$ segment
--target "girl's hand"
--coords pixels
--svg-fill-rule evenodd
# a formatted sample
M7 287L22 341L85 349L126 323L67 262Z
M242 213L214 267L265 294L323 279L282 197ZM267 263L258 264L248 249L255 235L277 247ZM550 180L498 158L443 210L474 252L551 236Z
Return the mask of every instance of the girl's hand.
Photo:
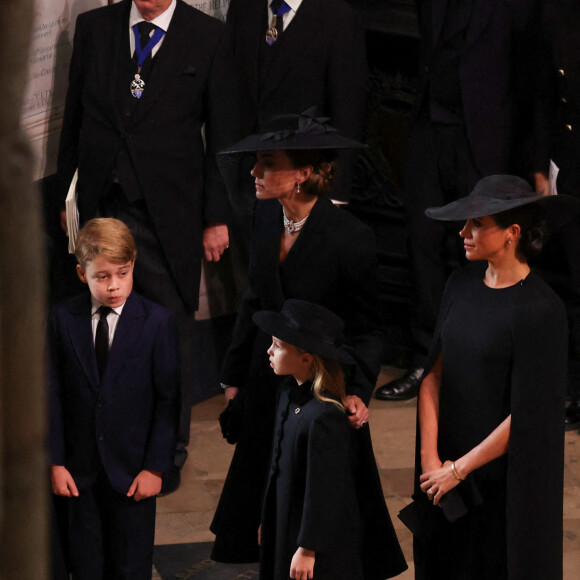
M297 580L309 580L313 579L313 572L315 561L315 553L316 552L299 547L292 559L290 571L290 578Z
M420 476L421 490L426 493L429 499L432 500L434 505L438 505L443 496L459 484L460 482L454 475L451 467L453 463L447 459L441 467L425 473Z

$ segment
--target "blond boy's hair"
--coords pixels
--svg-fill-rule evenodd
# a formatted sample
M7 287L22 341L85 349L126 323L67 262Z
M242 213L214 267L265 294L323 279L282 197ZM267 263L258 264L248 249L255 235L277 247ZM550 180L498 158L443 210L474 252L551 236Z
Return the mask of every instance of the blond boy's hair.
M135 260L137 253L135 241L129 229L122 221L112 218L96 218L87 222L78 233L76 241L75 255L80 266L84 269L99 254L112 263L121 265Z

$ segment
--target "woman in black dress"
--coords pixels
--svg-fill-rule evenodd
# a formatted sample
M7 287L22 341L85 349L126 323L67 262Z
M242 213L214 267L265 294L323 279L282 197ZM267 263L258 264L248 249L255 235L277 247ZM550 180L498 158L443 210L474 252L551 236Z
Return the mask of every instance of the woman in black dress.
M347 402L352 426L359 429L368 419L368 403L380 369L381 339L375 323L380 316L376 280L377 257L373 232L347 211L334 205L325 195L330 190L337 170L334 161L337 149L360 145L343 137L321 119L304 114L275 117L268 125L264 134L250 136L223 153L221 166L228 182L239 166L239 156L250 152L257 157L252 173L255 179L256 206L254 217L248 287L238 315L231 344L223 366L222 379L227 401L233 399L243 417L236 448L211 529L216 535L212 556L215 560L227 562L249 562L258 560L259 552L257 537L264 486L266 480L275 411L276 389L272 388L273 374L266 354L271 338L253 323L252 314L260 310L279 311L287 298L298 298L322 305L340 316L345 322L346 337L354 349L358 364L347 378ZM364 429L360 436L368 438L368 429Z
M577 211L575 200L566 196L543 198L524 181L513 176L491 176L479 181L471 195L441 208L426 210L430 218L448 221L467 220L461 232L468 261L478 262L455 272L448 283L442 305L429 367L421 385L418 406L419 419L415 500L422 517L422 529L414 537L415 575L416 579L555 580L562 578L563 417L565 400L567 327L565 310L558 296L529 268L528 259L539 251L546 234L546 222L553 224L572 217Z

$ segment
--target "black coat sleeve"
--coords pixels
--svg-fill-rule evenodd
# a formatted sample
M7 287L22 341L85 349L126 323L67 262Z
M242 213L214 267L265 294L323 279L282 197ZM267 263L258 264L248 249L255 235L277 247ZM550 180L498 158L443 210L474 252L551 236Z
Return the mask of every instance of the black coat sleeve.
M70 183L78 164L79 137L84 113L82 99L86 74L86 64L88 59L86 46L91 33L90 27L85 26L85 19L83 13L77 18L73 43L73 50L69 70L69 83L66 97L64 115L59 144L59 151L57 161L57 177L56 186L57 195L63 207Z
M567 327L565 309L556 295L541 294L534 288L519 305L514 315L514 352L512 373L511 426L508 456L507 506L507 533L509 578L514 580L536 578L550 580L562 577L562 543L564 440L564 418L567 359Z
M215 223L225 223L229 220L230 210L226 188L217 165L217 153L241 138L239 102L240 89L238 76L233 64L233 52L230 29L224 26L221 40L214 55L208 80L204 103L205 109L205 124L206 156L204 169L205 177L203 218L205 226Z
M556 136L558 101L557 80L554 76L553 63L553 51L554 33L552 14L549 5L543 10L542 21L542 32L536 54L536 79L533 134L534 138L534 170L548 174L552 147Z
M258 330L252 319L253 314L260 309L260 300L250 283L245 293L236 320L231 343L226 354L222 368L222 382L228 385L240 388L244 386L254 348L254 343Z
M331 551L336 542L335 535L340 529L344 533L344 514L349 505L356 503L352 482L351 447L352 432L347 419L343 412L330 406L326 411L315 418L310 427L308 438L305 491L301 525L297 541L298 546L317 552ZM355 528L358 522L354 521L349 524Z
M370 229L360 228L345 237L345 242L341 249L341 268L339 280L343 297L344 307L340 314L344 317L347 332L354 348L357 365L353 371L347 373L347 394L359 396L368 405L380 371L382 350L382 334L376 322L380 317L380 306L376 274L378 266L375 240Z

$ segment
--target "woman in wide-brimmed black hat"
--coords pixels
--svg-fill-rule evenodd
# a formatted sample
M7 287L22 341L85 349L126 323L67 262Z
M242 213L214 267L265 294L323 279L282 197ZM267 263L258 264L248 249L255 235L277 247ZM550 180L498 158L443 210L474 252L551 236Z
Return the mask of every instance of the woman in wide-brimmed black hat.
M447 284L428 367L420 388L418 407L419 420L416 465L415 509L422 515L414 539L416 579L469 579L473 580L531 578L554 580L562 578L563 419L565 400L567 349L566 313L560 299L530 268L528 260L540 252L549 228L559 227L578 215L578 200L565 196L543 196L518 177L499 175L481 179L470 196L426 212L432 219L466 222L460 232L468 261L476 262L454 273Z
M345 336L353 347L357 362L347 377L347 399L353 427L360 428L368 419L367 406L380 368L381 342L376 326L379 310L376 276L377 261L374 234L349 212L334 205L327 196L338 169L334 160L337 149L361 145L342 136L323 119L317 118L310 111L299 115L285 115L272 119L262 134L251 136L219 155L219 163L232 196L243 182L240 168L247 167L247 156L251 155L254 161L252 171L257 202L254 215L248 287L239 311L231 343L222 369L222 380L227 400L233 399L222 423L224 434L231 442L238 442L211 529L216 535L212 557L221 562L257 561L259 554L257 537L263 490L266 479L275 409L275 391L272 387L273 374L265 354L271 338L253 323L252 314L259 310L280 310L287 298L298 298L319 304L338 314L345 322Z

